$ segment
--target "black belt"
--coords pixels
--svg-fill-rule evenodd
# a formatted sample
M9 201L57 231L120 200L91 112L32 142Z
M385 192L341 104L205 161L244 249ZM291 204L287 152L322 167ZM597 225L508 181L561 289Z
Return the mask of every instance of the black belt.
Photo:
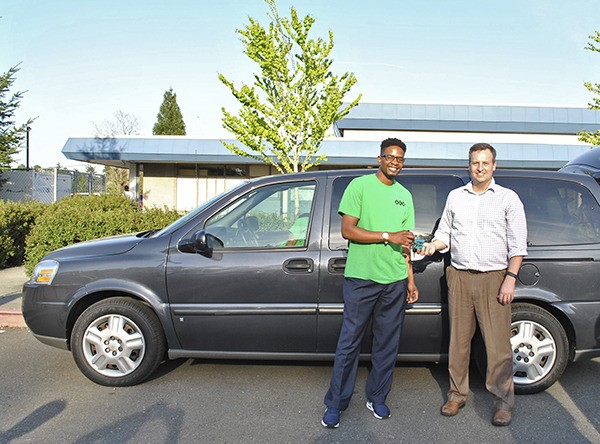
M503 271L505 270L495 270L483 271L471 269L466 269L464 270L458 269L456 270L461 271L473 274L481 274L494 272Z

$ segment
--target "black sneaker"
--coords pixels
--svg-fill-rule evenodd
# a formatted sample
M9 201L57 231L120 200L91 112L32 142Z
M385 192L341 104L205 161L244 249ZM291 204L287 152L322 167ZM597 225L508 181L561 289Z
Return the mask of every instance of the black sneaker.
M379 404L374 404L370 401L367 401L366 406L369 410L373 412L373 415L378 419L386 419L390 417L391 415L390 409L384 404L383 403Z
M328 407L325 411L321 423L324 427L329 428L335 428L339 427L341 410L332 407Z

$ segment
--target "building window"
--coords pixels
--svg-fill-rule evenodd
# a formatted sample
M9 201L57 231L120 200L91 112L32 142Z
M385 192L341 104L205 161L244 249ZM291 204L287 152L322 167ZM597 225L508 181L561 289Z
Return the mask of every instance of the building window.
M177 177L193 177L200 178L204 177L217 178L232 178L236 177L241 178L248 178L248 165L215 165L197 164L195 165L183 164L177 166Z

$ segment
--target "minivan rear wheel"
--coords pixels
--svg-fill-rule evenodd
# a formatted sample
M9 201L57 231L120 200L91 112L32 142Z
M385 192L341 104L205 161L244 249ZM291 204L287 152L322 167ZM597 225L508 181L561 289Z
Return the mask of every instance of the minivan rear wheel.
M568 340L565 330L558 320L549 312L535 305L524 303L515 303L512 307L511 336L512 359L513 365L515 394L534 394L545 390L555 383L565 370L568 360ZM477 367L485 379L487 362L484 344L480 334L475 337L474 348L474 356Z
M515 392L519 394L531 394L545 390L556 382L565 370L568 360L568 340L565 330L558 320L546 310L534 305L517 303L512 306L511 343L513 354L513 363Z
M137 384L148 378L155 370L163 359L166 347L166 343L160 322L155 314L148 306L132 299L115 297L103 300L91 306L82 313L75 323L71 336L71 348L75 362L84 375L97 384L108 386L128 386Z

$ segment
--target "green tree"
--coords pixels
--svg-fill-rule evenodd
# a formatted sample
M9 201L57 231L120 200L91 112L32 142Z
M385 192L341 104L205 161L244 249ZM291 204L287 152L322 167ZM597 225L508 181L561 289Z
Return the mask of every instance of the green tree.
M219 78L230 90L241 105L238 116L234 116L223 108L223 127L232 132L244 148L232 143L222 142L234 154L259 160L272 165L281 173L304 171L327 160L325 155L317 156L320 145L330 129L333 122L342 118L359 102L361 95L344 107L342 100L356 82L355 74L347 72L339 76L331 72L332 61L329 57L334 45L333 32L329 31L328 40L308 38L315 20L311 15L300 19L295 8L291 8L291 18L281 17L277 10L275 0L265 0L270 10L268 15L271 20L267 30L250 16L247 27L236 30L246 48L244 53L260 67L260 74L254 74L253 86L243 85L239 89L221 73Z
M129 174L128 169L109 166L108 165L104 167L103 172L105 176L106 180L106 192L109 194L122 195L125 185L128 185L129 181Z
M21 146L26 136L27 126L31 124L34 120L30 119L21 125L17 125L14 120L14 114L19 106L24 93L19 91L10 96L10 90L15 80L15 75L21 69L17 66L11 68L6 72L0 75L0 171L8 169L13 161L13 156L18 153Z
M185 123L184 123L181 111L177 102L177 97L172 88L171 88L163 94L163 101L160 107L157 117L157 121L154 125L153 130L153 135L186 135Z
M591 110L600 110L600 83L596 83L584 82L584 86L594 95L593 102L587 104ZM581 131L579 134L579 140L594 146L600 146L600 130L595 133L591 132ZM594 35L590 35L588 45L584 48L587 50L596 52L600 52L600 32L596 31Z
M35 171L43 171L43 168L38 164L34 164L36 165L30 166L30 170L31 169ZM22 163L21 163L17 165L16 169L22 170L26 169L26 165Z

